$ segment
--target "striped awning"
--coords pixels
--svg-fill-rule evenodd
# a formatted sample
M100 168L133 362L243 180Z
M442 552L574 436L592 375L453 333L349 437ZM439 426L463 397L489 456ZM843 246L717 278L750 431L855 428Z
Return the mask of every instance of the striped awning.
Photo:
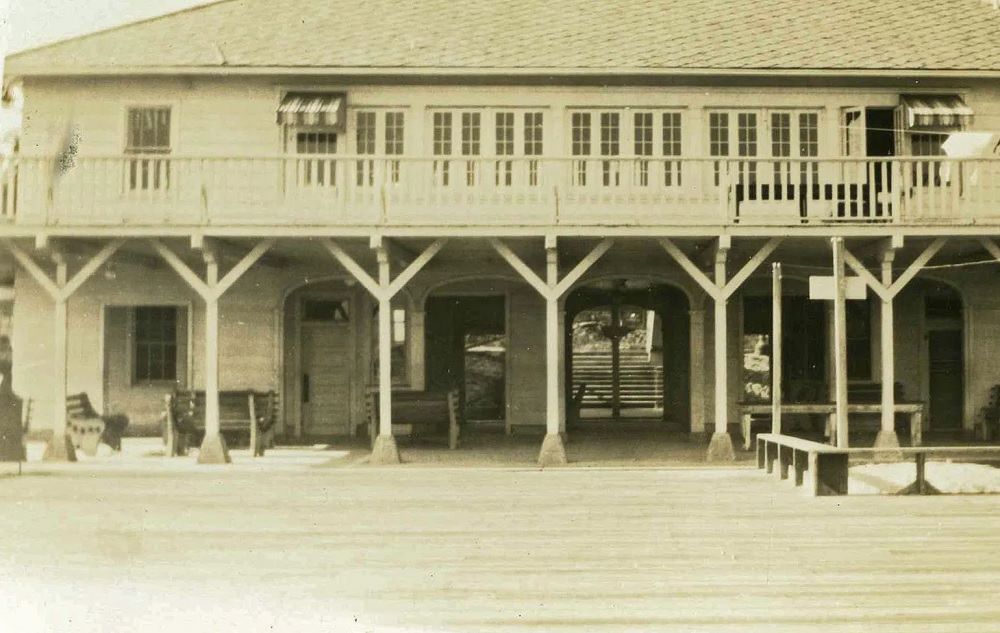
M287 94L280 105L277 112L277 122L281 125L334 127L342 129L345 123L345 107L346 99L344 93L331 93L299 92Z
M957 95L904 95L901 100L904 110L907 127L912 128L937 127L963 127L970 122L974 114L973 110Z

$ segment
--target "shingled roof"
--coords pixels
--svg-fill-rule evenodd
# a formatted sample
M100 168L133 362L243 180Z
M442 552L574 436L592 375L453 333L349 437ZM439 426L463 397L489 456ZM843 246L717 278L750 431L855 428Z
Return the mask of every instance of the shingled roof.
M466 71L626 72L803 70L808 71L1000 71L1000 13L989 0L633 0L339 0L227 0L27 51L8 59L13 74L59 73L221 71L229 69L340 69L413 72Z

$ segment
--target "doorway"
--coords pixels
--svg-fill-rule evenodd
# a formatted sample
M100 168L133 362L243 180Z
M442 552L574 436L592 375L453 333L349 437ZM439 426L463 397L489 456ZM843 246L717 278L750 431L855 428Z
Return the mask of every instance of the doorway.
M308 436L342 435L350 433L351 377L351 362L354 357L351 330L351 304L347 298L330 295L305 295L300 298L300 329L301 411L302 433Z
M927 331L927 373L929 422L930 430L955 431L963 427L964 402L964 338L962 300L955 290L942 284L935 284L928 287L924 299L925 320Z
M471 421L502 421L506 419L507 350L506 297L502 295L478 296L461 295L457 296L432 296L427 299L425 310L426 385L428 390L444 390L458 388L462 396L465 419Z

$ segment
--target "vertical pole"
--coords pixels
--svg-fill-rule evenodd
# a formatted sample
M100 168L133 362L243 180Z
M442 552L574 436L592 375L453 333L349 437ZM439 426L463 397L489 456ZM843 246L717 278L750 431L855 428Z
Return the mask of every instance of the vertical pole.
M546 433L539 456L538 462L540 466L553 466L567 464L563 435L561 433L563 428L561 399L565 396L561 392L560 370L563 360L560 355L561 343L564 332L560 331L560 305L556 290L559 279L558 251L553 240L551 244L546 240L546 284L549 290L545 298L546 304Z
M620 306L617 301L611 306L611 323L614 334L611 339L612 349L612 418L616 420L621 416L621 370L620 366L621 362L620 342L621 310Z
M400 463L399 451L392 432L392 367L391 363L392 337L392 315L391 296L389 292L391 277L389 254L387 248L379 242L376 248L379 293L377 297L378 307L378 431L369 463L380 465Z
M721 290L726 286L726 263L729 245L728 237L720 237L715 257L715 284L720 290L714 301L714 349L715 407L715 430L710 440L707 455L707 461L735 461L735 453L731 438L728 433L728 372L727 297Z
M379 386L379 436L392 436L391 386L391 348L392 342L391 299L383 295L379 300L378 318ZM388 288L390 281L390 276L388 252L383 248L378 250L377 254L379 273L379 284L382 289Z
M218 283L218 262L214 251L206 247L202 252L206 265L206 284L210 292L205 299L205 433L199 452L197 463L202 464L222 464L232 462L220 428L219 391L219 306L219 297L216 291Z
M727 383L728 379L727 354L728 343L727 330L727 297L720 297L715 300L714 311L714 356L715 364L714 368L715 388L715 434L724 434L728 432L728 398ZM720 249L716 255L715 266L715 281L717 286L721 288L726 285L726 264L727 250Z
M847 374L846 300L846 282L843 253L844 249L843 238L837 237L832 238L835 293L834 310L834 334L835 344L834 355L836 407L835 412L835 421L836 445L844 448L848 447Z
M895 377L894 372L894 312L893 299L881 301L881 367L882 389L882 432L887 433L895 431L894 396ZM884 286L891 287L893 279L892 266L893 258L891 250L887 250L883 257L882 266L882 282Z
M66 410L68 369L68 356L67 341L68 315L67 296L56 296L54 302L54 348L53 353L54 387L53 436L43 455L44 461L76 461L75 449L67 434L67 414ZM52 256L56 264L56 285L60 290L66 287L68 279L67 263L55 251Z
M547 434L558 434L560 429L559 414L559 379L558 370L559 360L558 355L560 334L558 330L559 316L558 298L551 296L546 298L546 422ZM547 281L549 288L554 288L558 282L558 252L556 248L546 248Z
M773 271L772 298L772 339L771 343L772 357L772 433L779 435L782 431L781 415L782 397L782 274L780 263L774 263L772 267Z
M894 462L902 457L898 452L899 440L895 430L895 383L894 360L894 313L893 298L882 300L880 305L881 373L882 386L881 399L881 426L875 442L875 449L885 449L876 456L881 460ZM891 287L893 280L892 266L895 253L894 248L886 248L882 255L881 270L881 281L886 288Z

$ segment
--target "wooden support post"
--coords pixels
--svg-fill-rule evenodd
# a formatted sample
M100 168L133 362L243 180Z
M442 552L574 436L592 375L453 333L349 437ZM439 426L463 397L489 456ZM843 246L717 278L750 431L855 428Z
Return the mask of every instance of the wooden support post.
M494 250L532 286L545 299L546 309L545 317L546 327L546 433L540 452L538 461L541 466L563 465L567 462L565 450L565 384L561 373L563 368L562 348L564 321L560 299L582 275L608 251L614 242L609 239L603 240L588 253L563 279L559 280L559 266L556 236L547 236L545 240L546 260L546 272L544 280L500 239L491 239L490 243Z
M875 441L875 448L880 450L874 455L878 461L899 461L902 457L898 450L900 445L895 428L895 391L894 354L894 295L881 298L880 307L881 389L881 425ZM893 265L895 250L890 247L883 250L881 265L881 283L887 289L893 285Z
M89 278L116 253L125 242L121 239L111 240L94 255L70 278L66 257L45 236L37 236L36 247L47 250L55 266L55 280L51 279L35 260L11 240L3 240L2 244L52 299L54 304L53 315L53 416L52 422L53 436L43 455L44 461L76 461L75 450L67 434L67 415L66 408L68 373L67 341L68 337L68 300Z
M723 235L718 238L715 254L715 277L714 282L704 273L670 239L662 238L658 241L664 249L714 301L715 409L715 430L710 441L707 456L708 461L735 461L735 452L728 431L728 370L727 301L760 265L768 258L781 243L782 238L772 238L727 282L726 262L731 243L731 236Z
M772 386L771 390L772 404L772 433L779 435L782 431L781 411L782 401L782 272L780 263L774 263L772 267L772 339L771 343L772 371Z
M205 435L200 448L197 460L198 464L223 464L232 462L228 449L221 433L219 402L219 299L275 244L273 239L262 240L220 279L218 258L212 243L201 236L196 235L191 237L191 246L201 251L206 268L205 281L170 249L156 239L151 239L147 242L173 270L201 297L205 305L205 385Z
M392 333L392 300L415 275L419 273L446 244L446 239L437 239L418 256L393 280L391 276L391 257L388 246L381 235L373 235L370 239L370 247L375 250L378 269L377 279L368 274L339 244L329 239L322 242L333 258L351 274L378 302L378 357L379 361L378 384L378 432L374 440L370 463L376 465L399 464L400 460L398 447L392 432L392 369L391 365Z
M834 313L834 331L835 411L835 429L836 445L844 448L848 447L847 372L846 302L846 279L844 267L844 249L843 238L836 237L831 239L833 251L833 272L835 288Z
M736 460L731 438L728 433L728 331L727 308L728 296L721 292L714 302L714 374L715 384L714 432L711 438L707 455L708 461L731 461ZM724 288L726 284L726 265L728 253L728 244L724 244L720 237L720 243L716 251L715 262L715 283L718 288Z

